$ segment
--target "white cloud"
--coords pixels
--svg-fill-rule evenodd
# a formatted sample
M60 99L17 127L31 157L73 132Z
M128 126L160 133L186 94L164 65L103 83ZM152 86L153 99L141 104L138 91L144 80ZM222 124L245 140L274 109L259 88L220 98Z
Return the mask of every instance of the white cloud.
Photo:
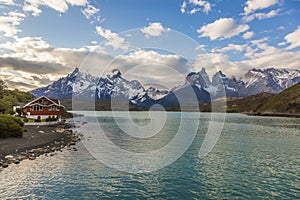
M86 8L82 10L82 12L87 19L89 19L100 11L101 10L91 5L87 5L87 6Z
M125 41L125 39L121 37L116 33L115 33L108 29L104 29L103 27L98 26L97 25L96 30L98 34L108 40L105 42L105 46L111 46L115 49L119 49L126 50L130 47L130 43Z
M186 11L187 4L185 0L181 5L180 11L182 12L180 13L185 13Z
M142 84L146 84L150 82L156 84L163 85L170 89L176 85L183 83L185 78L187 74L193 70L191 65L184 59L178 55L166 55L153 51L138 50L126 55L121 55L117 57L114 62L110 67L110 71L115 68L120 69L126 79L132 80L135 79L140 81Z
M181 5L181 6L180 10L182 14L183 13L194 14L200 11L201 11L207 14L211 11L211 5L208 1L200 0L187 0L189 1L184 1Z
M149 36L156 37L161 36L162 33L165 33L170 31L172 29L168 28L164 28L161 23L155 22L153 23L149 23L149 25L148 26L141 29L142 32L145 33L146 37L151 37Z
M211 23L206 25L197 30L197 31L200 35L200 37L209 37L211 41L219 38L222 39L230 38L243 32L247 31L249 28L249 26L245 24L239 25L236 24L234 19L232 18L221 18Z
M295 31L289 34L284 37L286 45L287 44L291 44L285 49L290 50L296 48L300 46L300 25Z
M247 47L248 46L244 44L244 45L233 44L229 44L225 47L221 48L215 48L210 51L213 53L222 53L230 51L236 51L240 52L244 51Z
M276 9L278 10L271 10L270 12L266 13L255 13L248 15L244 17L243 18L244 21L249 22L255 19L256 18L260 20L267 18L271 18L279 15L279 13L280 9Z
M21 30L17 28L20 24L22 20L23 21L26 16L22 13L15 12L11 11L13 12L6 13L2 16L0 16L0 32L3 32L5 37L11 37L15 35L19 32L21 32Z
M259 10L267 8L280 2L278 1L280 0L247 0L246 4L244 8L244 14L247 15L256 11L257 10Z
M9 5L15 5L14 1L12 0L0 0L0 4Z
M253 31L249 31L245 33L244 33L242 37L245 39L249 39L253 37L254 36L254 32Z
M35 6L31 4L25 4L23 7L23 11L27 12L31 12L33 16L39 16L42 12L42 10L37 7L39 6Z
M287 28L284 26L281 26L277 27L277 30L285 30Z
M23 10L27 12L31 12L33 14L31 15L37 16L42 12L40 8L38 7L43 6L48 7L58 12L59 12L63 13L67 11L69 7L69 5L74 6L84 6L88 4L87 0L24 0L24 3Z

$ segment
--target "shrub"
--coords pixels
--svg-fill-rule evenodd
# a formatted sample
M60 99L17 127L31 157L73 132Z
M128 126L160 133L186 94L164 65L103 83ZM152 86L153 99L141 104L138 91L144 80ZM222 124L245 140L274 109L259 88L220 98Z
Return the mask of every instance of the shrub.
M22 121L22 123L20 123L21 120L14 117L4 116L0 116L0 136L1 138L12 137L22 137L23 135L23 130L24 132L23 125L24 125Z
M22 128L24 125L24 123L20 118L16 117L12 117Z
M35 122L41 122L41 120L42 119L39 118L35 119Z
M23 121L25 123L26 123L30 120L28 118L24 118Z
M51 117L52 116L49 116L45 119L47 122L56 121L58 120L59 119L53 116Z

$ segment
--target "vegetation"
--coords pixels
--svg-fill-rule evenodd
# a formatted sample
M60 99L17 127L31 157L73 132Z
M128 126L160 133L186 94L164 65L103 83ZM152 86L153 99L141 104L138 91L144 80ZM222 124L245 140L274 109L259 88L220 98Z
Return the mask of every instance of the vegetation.
M257 112L258 109L269 99L275 95L276 94L266 93L263 93L259 94L250 96L240 99L228 99L227 102L227 112L241 112L239 113L245 112L249 113L253 112Z
M58 121L58 117L54 117L48 116L45 120L46 122L57 121Z
M289 113L296 113L300 114L300 83L299 83L291 87L276 95L275 95L267 100L257 111L262 113L265 112L270 112Z
M227 112L236 112L252 114L263 115L289 116L300 116L300 83L299 83L285 90L278 94L263 93L246 97L242 99L227 99Z
M0 118L0 138L15 137L22 137L23 135L24 130L23 128L24 124L22 120L19 118L14 117L6 115L1 115Z
M26 102L33 98L33 96L27 92L23 92L16 89L17 90L8 90L6 83L2 80L0 78L0 111L3 115L0 115L0 138L13 137L22 137L23 135L24 130L23 128L24 124L24 120L23 119L19 117L14 117L6 114L14 114L12 107L18 105L20 101L21 102L25 103ZM16 111L20 114L21 110L20 109Z
M3 80L0 79L0 112L3 113L10 114L14 114L12 107L17 105L20 103L24 103L34 98L34 96L27 92L20 91L16 89L14 90L8 90L6 84Z

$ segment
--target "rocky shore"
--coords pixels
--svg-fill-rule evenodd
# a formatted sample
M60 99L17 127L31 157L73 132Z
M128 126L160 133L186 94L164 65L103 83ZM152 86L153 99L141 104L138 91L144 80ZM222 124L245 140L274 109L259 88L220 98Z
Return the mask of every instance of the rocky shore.
M55 155L57 151L61 151L65 148L69 148L71 150L78 151L74 146L80 139L72 130L72 125L68 123L63 124L54 125L48 126L24 126L25 130L22 138L14 138L0 139L0 168L6 168L10 164L19 164L22 160L26 159L33 160L40 156L40 155L53 156Z

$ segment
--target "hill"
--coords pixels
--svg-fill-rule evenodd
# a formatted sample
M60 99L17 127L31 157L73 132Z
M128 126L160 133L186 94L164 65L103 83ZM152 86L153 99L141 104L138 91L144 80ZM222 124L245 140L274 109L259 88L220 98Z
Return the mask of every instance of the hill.
M257 112L264 113L296 113L300 114L300 83L297 84L287 89L280 93L273 96L266 101L257 111Z

